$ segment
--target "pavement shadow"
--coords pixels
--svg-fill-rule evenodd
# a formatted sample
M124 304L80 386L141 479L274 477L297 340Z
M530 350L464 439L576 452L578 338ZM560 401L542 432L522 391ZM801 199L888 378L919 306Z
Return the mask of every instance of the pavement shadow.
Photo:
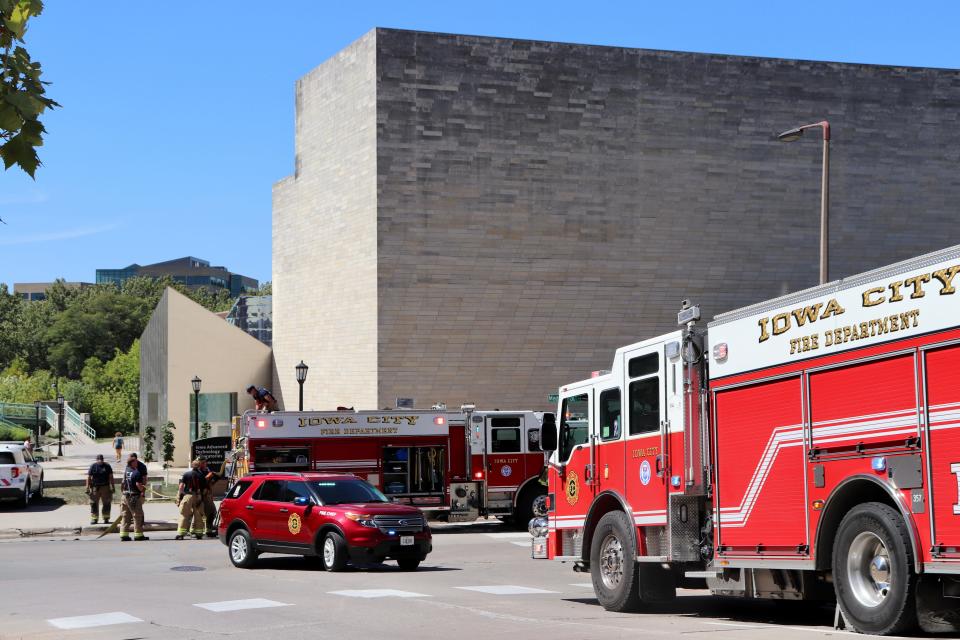
M783 625L798 627L832 627L833 623L834 607L833 603L798 601L779 601L731 598L708 595L680 596L669 603L645 604L636 614L648 614L673 615L693 618L720 619L743 623ZM564 598L565 602L600 608L599 602L594 598Z
M323 572L319 559L306 559L300 556L261 556L251 570L269 570L290 571ZM346 573L409 573L403 571L394 563L388 560L385 564L348 565L344 571ZM462 571L458 568L432 565L421 565L415 573L429 572Z
M17 501L0 501L0 512L33 513L46 512L53 511L67 504L66 501L58 497L50 497L48 496L41 499L33 498L27 508L20 507Z

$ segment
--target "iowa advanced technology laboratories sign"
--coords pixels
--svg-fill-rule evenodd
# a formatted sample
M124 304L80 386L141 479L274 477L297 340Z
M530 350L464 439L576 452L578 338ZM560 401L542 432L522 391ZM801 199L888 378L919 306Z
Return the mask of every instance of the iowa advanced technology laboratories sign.
M927 256L719 316L709 326L709 343L714 346L727 344L727 357L711 359L711 377L715 378L790 362L797 359L827 355L845 350L923 334L956 326L960 315L960 255L956 249Z

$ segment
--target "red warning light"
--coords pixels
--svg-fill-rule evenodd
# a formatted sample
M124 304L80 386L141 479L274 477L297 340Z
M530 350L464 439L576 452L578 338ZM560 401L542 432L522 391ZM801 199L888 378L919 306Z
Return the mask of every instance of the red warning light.
M268 426L266 420L260 419L261 420L257 420L256 425L258 429L264 429Z
M445 418L441 416L438 416L434 418L434 423L437 425L444 425L445 423Z
M483 479L483 475L484 475L482 471L476 471L474 475L475 479Z

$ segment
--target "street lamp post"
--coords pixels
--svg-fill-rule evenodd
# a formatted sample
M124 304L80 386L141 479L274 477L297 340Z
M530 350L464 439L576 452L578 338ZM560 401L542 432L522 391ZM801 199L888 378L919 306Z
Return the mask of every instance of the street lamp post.
M34 404L35 404L36 413L35 418L35 446L39 448L40 442L39 443L40 432L40 410L42 404L40 400L36 400Z
M62 435L64 423L64 397L58 393L57 399L58 407L58 457L63 457L62 446Z
M302 360L295 368L296 372L296 377L299 387L299 411L303 411L303 386L307 376L308 367Z
M829 227L828 215L829 209L829 158L830 126L827 120L819 122L800 126L783 132L778 135L778 139L783 142L791 142L801 138L805 129L818 128L822 129L823 147L821 197L820 246L820 284L825 284L828 280L828 261Z
M192 387L194 394L194 420L191 438L191 442L196 440L199 432L199 396L201 385L201 379L196 375L191 381Z

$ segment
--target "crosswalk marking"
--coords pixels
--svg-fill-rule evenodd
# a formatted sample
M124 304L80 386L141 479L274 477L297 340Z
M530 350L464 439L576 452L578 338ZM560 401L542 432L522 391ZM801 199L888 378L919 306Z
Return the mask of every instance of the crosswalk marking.
M128 623L138 623L144 621L124 612L110 612L99 614L49 619L48 622L55 627L62 629L78 629Z
M530 534L526 532L498 532L494 533L486 533L485 536L496 539L523 538L530 539Z
M531 543L529 542L517 541L511 541L511 544L522 547L526 548L530 548L531 547Z
M593 584L591 583L570 583L570 586L593 589Z
M290 606L286 603L260 598L236 600L193 604L193 606L205 609L214 612L223 612L250 609Z
M456 587L457 589L473 591L495 595L513 595L536 594L549 594L558 592L534 588L512 585L490 585L486 586L472 586Z
M431 597L426 594L392 589L368 589L364 590L346 590L327 592L330 594L348 597L367 598L396 597L402 598L423 597Z

